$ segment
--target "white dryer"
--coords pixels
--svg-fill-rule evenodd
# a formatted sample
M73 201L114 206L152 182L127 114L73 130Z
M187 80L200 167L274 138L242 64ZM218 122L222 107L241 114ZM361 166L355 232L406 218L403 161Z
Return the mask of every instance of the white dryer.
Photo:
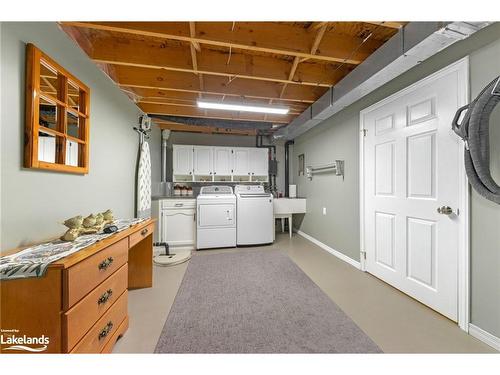
M226 247L236 247L236 199L231 186L205 186L201 188L200 193L197 198L197 249L217 248Z
M262 185L238 185L234 188L237 199L237 245L251 245L272 243L274 239L273 197L271 193L266 193Z

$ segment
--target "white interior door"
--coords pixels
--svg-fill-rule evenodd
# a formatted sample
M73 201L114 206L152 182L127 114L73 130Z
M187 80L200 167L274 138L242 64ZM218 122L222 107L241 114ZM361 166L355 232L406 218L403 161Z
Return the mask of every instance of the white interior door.
M194 146L194 175L212 175L213 169L212 147L200 146Z
M364 246L366 253L366 270L453 320L458 321L458 257L464 217L461 197L463 184L460 171L462 155L462 145L451 129L451 122L457 108L463 105L466 97L466 71L455 66L446 69L361 112L362 125L366 131L363 154L364 176ZM438 207L451 207L453 212L449 214L438 213Z

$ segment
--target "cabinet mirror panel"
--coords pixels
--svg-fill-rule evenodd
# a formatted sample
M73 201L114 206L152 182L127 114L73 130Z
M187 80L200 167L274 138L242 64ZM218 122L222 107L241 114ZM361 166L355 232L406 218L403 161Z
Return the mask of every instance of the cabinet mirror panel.
M56 163L56 136L39 130L38 143L38 160L49 163Z
M66 142L66 149L65 164L71 166L79 166L79 143L74 141L68 140Z
M80 90L78 86L72 82L68 80L68 102L72 109L78 112L80 112Z
M79 138L80 138L79 117L79 116L69 111L67 111L67 117L66 115L67 123L67 134L72 137Z
M58 74L57 69L52 66L47 62L43 60L39 60L40 70L40 89L41 93L52 97L56 99L60 97L60 92L59 87L60 87Z
M48 128L53 130L57 130L57 107L56 103L49 100L43 97L40 97L39 104L39 126L42 127Z
M38 48L32 44L28 44L26 56L26 110L24 164L25 168L47 169L54 171L83 174L88 173L89 163L90 112L89 108L90 98L90 90L86 85Z

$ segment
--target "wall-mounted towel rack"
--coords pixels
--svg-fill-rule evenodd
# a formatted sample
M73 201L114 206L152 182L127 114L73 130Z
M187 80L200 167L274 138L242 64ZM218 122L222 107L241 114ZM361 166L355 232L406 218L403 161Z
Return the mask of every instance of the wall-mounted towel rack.
M306 175L309 180L312 180L313 175L319 173L324 173L331 172L335 173L335 175L344 177L344 160L335 160L335 162L327 164L315 166L307 166L306 169Z

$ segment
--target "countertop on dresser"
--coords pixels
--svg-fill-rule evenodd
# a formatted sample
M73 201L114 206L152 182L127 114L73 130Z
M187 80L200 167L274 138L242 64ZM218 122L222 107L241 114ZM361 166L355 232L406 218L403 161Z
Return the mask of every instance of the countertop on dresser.
M176 196L172 195L170 196L162 195L158 195L156 196L152 196L151 200L157 200L176 199L196 199L196 197L195 195L189 196Z

